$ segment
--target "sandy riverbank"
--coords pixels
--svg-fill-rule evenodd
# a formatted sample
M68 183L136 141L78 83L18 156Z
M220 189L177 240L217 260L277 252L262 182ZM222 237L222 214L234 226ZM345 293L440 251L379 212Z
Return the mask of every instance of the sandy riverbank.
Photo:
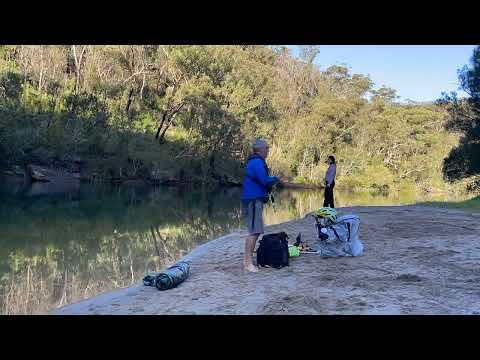
M199 247L186 257L191 263L191 276L177 288L162 292L142 284L104 294L55 310L53 314L469 314L480 313L480 214L454 210L415 206L397 206L393 207L360 207L340 209L341 214L357 214L361 217L360 237L365 247L364 255L356 258L325 259L315 255L305 255L291 260L291 266L281 269L263 269L258 274L244 273L241 268L245 233L235 233L219 238ZM267 232L286 231L293 242L297 233L301 232L305 240L313 239L315 231L311 217L267 227Z

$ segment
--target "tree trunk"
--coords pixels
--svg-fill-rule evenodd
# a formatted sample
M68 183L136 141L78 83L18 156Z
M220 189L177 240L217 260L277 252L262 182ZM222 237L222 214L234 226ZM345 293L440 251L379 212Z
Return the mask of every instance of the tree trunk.
M172 110L168 111L165 112L162 118L162 120L157 132L156 137L160 142L163 142L166 132L169 128L180 111L185 104L186 103L180 103L177 107ZM163 127L163 132L162 130Z
M159 138L160 133L165 122L167 116L167 112L164 112L163 116L162 114L162 119L159 127L158 128L155 138L156 139L158 140Z
M145 71L143 74L142 85L140 91L140 100L144 99L143 98L143 91L145 84L146 78Z
M209 173L213 176L215 172L215 153L212 153L209 160Z
M73 54L75 63L75 94L79 93L78 92L79 76L79 62L77 57L76 46L74 45L72 45Z
M42 88L43 70L44 65L43 56L43 48L41 48L40 57L40 70L38 86L38 91L41 92Z
M126 107L125 112L128 114L130 107L132 99L132 96L134 91L133 87L132 87L129 93L128 100Z
M220 180L220 176L217 175L215 171L215 152L212 152L209 159L209 169L207 174L210 179L219 180Z
M76 80L75 89L75 94L78 94L80 88L81 72L81 68L84 57L84 54L86 50L87 46L82 46L80 53L81 54L77 54L77 50L76 45L72 45L72 49L74 57L75 67Z
M163 142L166 132L170 127L172 125L173 121L178 113L178 112L170 116L170 117L167 121L163 130L160 136L160 142Z

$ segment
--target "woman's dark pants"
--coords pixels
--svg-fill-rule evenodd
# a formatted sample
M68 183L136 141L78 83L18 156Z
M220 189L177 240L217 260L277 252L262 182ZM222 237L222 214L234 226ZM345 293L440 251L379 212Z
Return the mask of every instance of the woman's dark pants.
M325 189L324 196L325 197L323 206L326 207L334 208L334 200L333 191L335 184L335 182L332 182L331 186L327 186Z

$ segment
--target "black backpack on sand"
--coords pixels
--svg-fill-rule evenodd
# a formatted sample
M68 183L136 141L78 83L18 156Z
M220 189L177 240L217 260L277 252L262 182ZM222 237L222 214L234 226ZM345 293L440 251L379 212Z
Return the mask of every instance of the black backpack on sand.
M279 233L269 234L264 235L260 241L259 246L257 250L257 264L262 267L269 266L276 268L281 268L285 266L289 266L288 236L284 231Z

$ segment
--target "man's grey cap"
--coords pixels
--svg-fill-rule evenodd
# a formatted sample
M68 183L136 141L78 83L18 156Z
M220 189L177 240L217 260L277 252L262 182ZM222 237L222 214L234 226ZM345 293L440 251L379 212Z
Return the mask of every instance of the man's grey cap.
M268 146L267 142L262 139L256 139L252 144L252 149L255 151L259 151L257 150L268 148Z

